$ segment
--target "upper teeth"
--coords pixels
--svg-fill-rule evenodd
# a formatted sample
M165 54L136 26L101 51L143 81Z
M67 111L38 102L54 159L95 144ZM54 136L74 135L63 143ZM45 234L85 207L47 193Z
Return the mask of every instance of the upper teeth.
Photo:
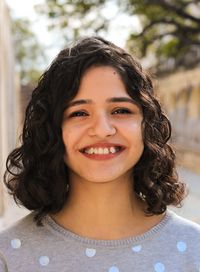
M119 147L111 147L109 148L87 148L83 151L86 153L91 154L103 154L116 153L119 149Z

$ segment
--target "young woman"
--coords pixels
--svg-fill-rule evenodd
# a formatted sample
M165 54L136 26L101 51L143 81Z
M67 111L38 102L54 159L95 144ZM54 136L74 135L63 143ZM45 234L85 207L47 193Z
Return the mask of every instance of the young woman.
M7 171L5 175L5 183L16 201L33 212L0 234L0 271L19 272L34 272L38 271L67 272L136 272L140 271L171 272L200 272L200 226L182 218L167 209L168 205L180 205L185 195L185 185L178 180L175 165L175 154L168 143L171 133L170 123L154 95L151 79L136 60L122 49L99 37L90 37L79 40L76 44L61 51L50 67L41 78L37 87L33 92L31 100L27 108L21 145L10 154L7 161Z

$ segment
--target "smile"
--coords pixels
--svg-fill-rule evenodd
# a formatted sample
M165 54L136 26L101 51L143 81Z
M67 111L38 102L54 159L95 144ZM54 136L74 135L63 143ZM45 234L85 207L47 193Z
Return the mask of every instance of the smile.
M106 147L102 148L101 147L99 148L87 148L83 150L84 153L91 154L109 154L109 153L113 154L117 152L122 148L120 147L113 147L115 146L107 148Z
M89 147L81 149L80 152L85 156L92 159L99 160L110 159L115 157L119 155L125 148L125 147L120 146L116 146L112 145L114 146L102 147Z

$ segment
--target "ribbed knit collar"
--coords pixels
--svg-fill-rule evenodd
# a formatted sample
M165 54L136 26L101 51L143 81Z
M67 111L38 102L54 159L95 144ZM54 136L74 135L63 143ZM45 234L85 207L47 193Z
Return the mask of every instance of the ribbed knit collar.
M96 246L111 246L109 247L127 246L131 244L141 243L145 241L146 240L152 239L154 236L159 234L160 232L166 225L170 219L174 214L174 212L167 210L165 215L163 219L156 225L149 230L142 234L141 235L133 236L126 238L111 240L102 240L90 238L78 235L69 230L66 229L59 225L48 215L44 218L43 222L44 226L48 227L51 231L55 232L59 235L63 236L63 238L73 239L75 241L79 243Z

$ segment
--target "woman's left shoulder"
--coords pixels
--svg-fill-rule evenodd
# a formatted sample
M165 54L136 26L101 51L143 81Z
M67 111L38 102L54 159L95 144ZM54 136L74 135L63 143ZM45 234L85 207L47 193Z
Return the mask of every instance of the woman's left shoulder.
M192 243L195 248L199 248L200 251L200 226L199 224L195 222L178 215L174 212L170 210L168 210L167 213L169 218L168 223L165 230L167 232L167 236L176 239L174 238L179 237L179 240L182 241L186 241L190 244Z
M181 216L170 210L168 210L166 214L166 223L159 238L160 245L164 245L165 249L165 255L168 256L172 253L172 258L173 262L181 266L180 271L200 271L193 268L197 266L200 270L200 266L199 260L200 256L200 225L192 221ZM180 270L175 270L178 271Z
M198 232L200 235L200 225L197 223L193 221L176 214L176 213L170 210L167 211L167 212L171 220L170 221L171 225L175 227L178 227L179 230L184 231L191 233L193 233L193 232L197 234Z

